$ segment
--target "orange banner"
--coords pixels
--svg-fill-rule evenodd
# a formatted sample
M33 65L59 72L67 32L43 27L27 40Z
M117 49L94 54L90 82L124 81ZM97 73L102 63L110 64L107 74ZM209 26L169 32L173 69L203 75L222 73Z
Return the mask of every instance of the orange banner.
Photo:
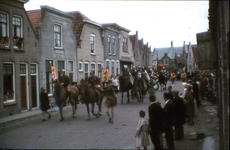
M55 66L51 66L51 73L52 79L56 79L56 71Z
M109 72L107 68L102 68L102 82L108 82L109 78Z

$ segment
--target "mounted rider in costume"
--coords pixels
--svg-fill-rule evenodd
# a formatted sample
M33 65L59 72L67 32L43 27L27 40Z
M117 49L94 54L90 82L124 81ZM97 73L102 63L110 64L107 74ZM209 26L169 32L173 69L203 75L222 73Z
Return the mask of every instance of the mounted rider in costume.
M59 78L59 81L62 87L63 86L64 87L66 91L69 98L70 100L71 98L71 96L70 87L68 86L70 82L69 83L69 78L66 74L65 76L65 69L62 69L61 75L62 74Z
M131 71L131 74L134 79L133 78L133 83L135 83L136 73L137 73L134 65Z
M127 71L128 66L126 65L124 65L124 69L122 73L122 77L128 82L131 83L130 79L130 75L128 69Z
M137 72L136 71L135 81L140 81L143 87L144 87L143 76L143 75L142 71L141 66L139 66Z
M99 83L99 77L94 74L95 72L95 70L93 69L91 69L90 76L88 78L88 83L90 86L90 87L94 89L96 93L96 102L98 105L99 95L99 91L97 87L97 86Z

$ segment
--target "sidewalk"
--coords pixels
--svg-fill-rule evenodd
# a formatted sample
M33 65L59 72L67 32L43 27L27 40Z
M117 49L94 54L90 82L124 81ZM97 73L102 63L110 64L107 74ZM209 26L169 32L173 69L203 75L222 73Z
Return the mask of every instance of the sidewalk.
M37 116L42 116L42 113L40 109L35 109L37 110L28 111L20 112L22 113L18 114L2 118L0 118L0 126L3 127L7 125L13 124L24 120L33 118ZM49 113L50 111L50 113L59 111L59 109L56 105L56 107L52 107L54 108L48 110ZM72 106L68 104L67 106L62 109L65 109L69 107L73 107Z

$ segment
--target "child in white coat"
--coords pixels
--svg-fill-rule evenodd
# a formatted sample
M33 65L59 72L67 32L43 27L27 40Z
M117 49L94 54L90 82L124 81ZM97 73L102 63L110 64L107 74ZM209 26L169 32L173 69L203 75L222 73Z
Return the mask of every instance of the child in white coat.
M141 110L139 113L140 118L141 118L138 122L137 131L135 136L136 138L136 144L137 150L140 150L140 147L143 146L144 148L144 150L147 150L147 146L149 145L149 124L148 120L144 118L145 116L145 111Z

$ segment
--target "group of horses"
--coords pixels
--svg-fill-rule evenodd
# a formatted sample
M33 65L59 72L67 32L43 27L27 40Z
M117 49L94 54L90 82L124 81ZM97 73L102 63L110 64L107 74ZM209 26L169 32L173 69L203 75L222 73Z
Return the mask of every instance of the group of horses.
M88 85L86 81L82 79L80 84L79 87L74 86L70 86L70 92L71 94L69 95L66 90L58 81L54 82L54 94L55 102L59 108L61 120L62 121L64 120L63 111L62 113L63 107L65 107L67 103L71 103L72 107L72 117L74 118L76 117L76 113L79 96L81 96L81 100L82 98L87 108L88 116L87 120L90 120L90 113L89 104L91 104L91 113L98 118L101 114L102 101L104 96L103 92L99 92L98 103L97 101L98 109L98 113L94 113L94 108L96 101L96 94L95 90ZM127 91L127 96L128 100L127 103L129 103L129 91L131 90L133 100L136 95L138 103L139 102L143 102L143 97L146 93L148 89L144 88L144 84L149 84L147 83L143 83L143 81L148 83L148 79L144 78L145 79L141 80L136 81L133 85L132 83L127 81L123 76L119 77L119 84L121 95L121 104L123 104L123 93ZM167 79L164 75L160 74L159 77L159 83L163 84L166 90ZM102 87L100 87L102 91L103 91Z

